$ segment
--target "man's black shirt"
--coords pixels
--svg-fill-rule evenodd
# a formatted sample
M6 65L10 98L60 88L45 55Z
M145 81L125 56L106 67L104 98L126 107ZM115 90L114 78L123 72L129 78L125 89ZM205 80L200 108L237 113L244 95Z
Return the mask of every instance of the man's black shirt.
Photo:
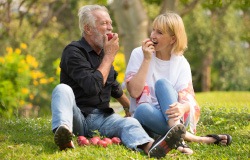
M97 108L105 111L109 109L110 96L115 98L119 98L122 96L123 92L119 84L116 80L117 73L112 66L109 73L107 80L103 87L103 77L100 71L97 69L101 63L104 55L103 49L99 56L91 47L83 37L81 40L72 42L66 46L62 54L60 66L61 67L60 82L68 85L72 88L74 93L77 106L86 114L89 114L93 109Z

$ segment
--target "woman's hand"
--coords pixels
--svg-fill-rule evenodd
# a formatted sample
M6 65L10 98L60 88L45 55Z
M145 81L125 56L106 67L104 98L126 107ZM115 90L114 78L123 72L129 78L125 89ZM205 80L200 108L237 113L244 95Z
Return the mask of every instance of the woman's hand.
M143 41L142 44L142 48L144 56L144 59L149 60L151 59L152 55L155 51L155 49L153 45L154 43L149 39L147 39Z
M172 118L177 121L178 120L180 120L182 118L186 111L188 106L186 105L188 104L182 104L178 102L176 102L174 103L170 105L169 104L170 108L164 113L168 114L168 118Z

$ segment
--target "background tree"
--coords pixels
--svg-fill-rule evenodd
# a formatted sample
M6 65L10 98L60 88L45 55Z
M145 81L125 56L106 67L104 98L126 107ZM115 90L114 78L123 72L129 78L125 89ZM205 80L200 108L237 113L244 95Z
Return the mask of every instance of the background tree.
M185 18L186 27L188 31L189 39L189 47L187 56L191 61L192 70L194 73L194 81L196 85L196 89L200 91L221 90L244 90L249 89L249 84L247 70L249 70L249 65L247 61L250 59L249 48L241 44L250 44L241 38L244 33L244 27L243 20L240 9L235 8L236 2L227 1L229 3L216 3L219 1L210 1L210 3L201 3L189 16Z
M49 113L50 105L51 91L59 81L59 64L62 51L65 46L73 40L78 40L80 37L80 32L78 28L78 19L77 14L79 7L88 4L100 4L108 7L113 20L114 32L119 33L121 50L118 57L122 58L123 49L127 63L133 48L140 46L142 41L150 35L152 20L158 15L168 10L174 11L181 15L185 24L189 40L188 49L185 54L191 65L194 85L196 91L225 90L250 90L250 66L249 62L250 58L250 34L249 30L250 0L232 0L228 1L222 0L211 0L207 1L199 0L108 0L84 0L80 1L74 0L4 0L0 2L0 56L5 56L6 48L10 47L14 49L19 47L22 43L27 44L27 48L23 56L29 54L34 57L39 61L39 65L38 69L45 73L47 77L54 77L54 81L40 88L39 93L30 103L40 106L45 109L43 113ZM124 60L114 64L119 67L118 63L124 63ZM7 89L0 88L2 94ZM126 63L120 66L126 66ZM119 72L123 72L122 68Z
M222 1L212 0L208 1L194 0L182 0L178 1L166 0L162 1L156 0L147 0L143 1L133 0L114 0L110 7L113 10L119 33L121 33L122 44L123 44L127 63L132 49L141 45L142 40L149 37L150 28L152 20L159 14L167 11L168 10L175 11L184 18L187 22L186 26L190 41L189 42L189 53L194 55L187 55L191 63L194 79L195 89L199 91L222 90L244 90L248 87L250 81L246 80L248 76L246 73L249 69L249 65L247 61L250 55L246 53L249 48L247 49L242 46L242 43L249 45L249 41L245 42L240 34L243 30L242 16L237 15L241 10L239 8L249 12L249 4L245 5L245 4L250 2L242 1ZM238 9L234 8L237 4ZM232 26L236 24L238 26Z

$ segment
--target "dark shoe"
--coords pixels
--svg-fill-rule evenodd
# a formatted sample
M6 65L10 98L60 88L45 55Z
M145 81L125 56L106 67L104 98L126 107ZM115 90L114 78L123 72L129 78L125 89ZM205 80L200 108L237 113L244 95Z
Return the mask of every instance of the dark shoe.
M227 137L227 141L226 145L230 145L232 142L232 137L228 134L222 134L216 135L218 134L208 134L210 135L206 135L206 137L211 137L217 140L213 143L219 145L220 143L223 139L222 139L218 136L220 135L226 135Z
M153 157L158 158L165 157L166 154L173 149L176 149L182 143L183 139L184 136L186 132L185 127L183 124L178 124L174 126L164 135L166 136L161 137L154 142L149 150L148 155L149 157Z
M68 148L74 148L74 145L72 140L73 136L73 134L68 128L66 125L60 125L57 129L54 136L54 142L55 142L58 147L59 145L60 150L64 150Z

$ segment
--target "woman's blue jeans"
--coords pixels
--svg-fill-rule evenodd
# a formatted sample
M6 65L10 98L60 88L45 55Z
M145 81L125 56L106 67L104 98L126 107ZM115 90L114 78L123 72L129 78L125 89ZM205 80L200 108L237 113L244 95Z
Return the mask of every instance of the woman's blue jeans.
M107 137L113 137L115 136L121 138L123 144L129 148L136 149L137 146L153 141L142 127L140 123L134 118L130 117L126 118L122 117L118 114L112 113L114 114L107 114L103 113L99 114L90 114L86 117L82 114L81 110L77 107L74 94L72 89L68 85L62 84L58 84L52 93L52 100L51 104L52 116L52 130L63 124L68 126L70 130L72 130L74 134L78 136L81 135L89 137L93 136L94 131L98 130L101 135Z
M134 116L137 120L141 123L145 130L151 134L165 135L170 128L168 124L168 115L165 113L168 108L169 110L169 106L173 103L178 101L178 94L169 81L165 79L159 79L155 84L155 94L157 98L158 102L160 106L160 110L148 103L143 103L139 105L135 111Z

